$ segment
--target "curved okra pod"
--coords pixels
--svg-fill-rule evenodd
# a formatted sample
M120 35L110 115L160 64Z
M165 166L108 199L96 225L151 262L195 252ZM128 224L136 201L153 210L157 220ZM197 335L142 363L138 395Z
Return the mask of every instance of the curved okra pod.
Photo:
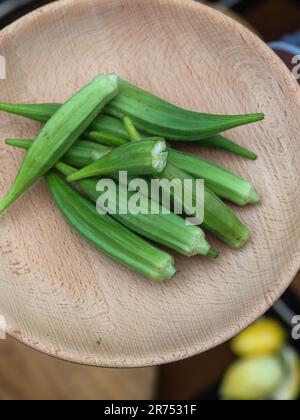
M204 217L203 228L213 233L233 248L239 248L245 245L248 240L250 235L250 231L224 203L212 192L207 188L205 188L204 195ZM182 188L184 189L184 180L191 180L193 185L192 191L191 191L194 196L194 203L196 203L197 198L195 194L196 190L196 180L191 176L170 163L168 163L166 169L161 174L157 176L160 179L167 179L171 181L175 179L181 181ZM181 201L184 209L185 206L181 198L185 196L184 192L177 198L175 197L177 201Z
M152 175L157 174L163 171L167 163L167 158L168 154L166 150L166 142L163 140L146 140L144 141L132 142L113 150L101 158L84 168L69 177L67 181L72 182L87 178L103 175L109 175L121 171L127 171L129 175Z
M229 200L238 205L243 206L247 204L257 204L260 200L260 198L254 187L251 183L232 173L206 160L194 155L181 152L170 148L168 151L168 161L197 179L204 179L207 187L219 197L225 199Z
M252 160L256 160L257 158L257 154L243 147L221 135L217 135L207 139L203 139L197 143L200 147L204 147L213 148L224 150L239 156Z
M126 81L119 79L119 95L111 101L105 108L104 112L108 114L123 120L125 116L130 117L138 130L142 130L155 136L160 136L171 140L186 141L194 141L208 138L225 131L239 126L263 120L264 114L232 115L217 115L200 113L188 111L175 106L133 85Z
M118 92L118 80L116 75L99 75L90 83L78 92L57 111L48 121L39 134L26 156L15 181L10 190L0 204L0 213L5 210L35 182L42 176L52 168L55 164L67 151L82 134L104 107Z
M176 271L173 264L174 262L172 256L160 250L144 240L120 224L109 216L98 214L94 204L82 196L65 182L61 177L51 170L45 177L51 194L55 202L67 221L77 232L97 249L103 252L116 261L144 275L155 282L162 282L171 278L175 275Z
M116 147L125 144L130 141L128 133L122 122L118 119L108 115L98 115L94 121L84 134L84 138L110 146ZM29 118L42 123L46 123L51 116L58 110L61 105L59 104L22 104L0 103L0 110L16 115ZM258 158L256 154L242 147L221 135L216 135L216 136L204 139L198 142L199 146L221 149L249 159L254 159ZM152 132L140 132L142 138L147 138ZM158 136L162 136L161 132Z

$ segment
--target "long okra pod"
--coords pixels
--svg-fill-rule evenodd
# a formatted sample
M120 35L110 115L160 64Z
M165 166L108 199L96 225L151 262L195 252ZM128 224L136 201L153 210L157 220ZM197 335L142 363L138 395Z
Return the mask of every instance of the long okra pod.
M91 83L78 92L57 111L48 121L36 139L26 156L15 181L10 190L0 204L0 213L4 211L36 181L48 171L52 168L55 163L60 159L81 135L91 123L110 99L111 100L118 92L118 80L116 75L99 75Z
M123 124L119 119L106 115L99 115L94 121L84 134L84 138L110 146L120 146L130 141L128 133ZM42 123L46 123L51 116L58 110L61 105L59 104L22 104L0 103L0 110L16 115L29 118ZM221 135L219 135L198 141L199 146L215 148L225 150L238 155L251 159L255 159L258 155L242 147ZM144 139L150 136L152 132L139 132Z
M121 171L127 171L129 175L153 175L162 172L167 163L167 158L168 154L166 150L166 142L163 140L157 140L155 139L129 143L113 150L109 153L67 178L69 182L77 181L83 179L103 175L109 175Z
M205 188L204 195L204 217L203 228L213 233L230 246L234 248L241 248L248 240L250 235L250 231L224 203L212 192L207 188ZM192 192L194 195L193 199L195 204L197 199L196 194L197 189L195 185L196 181L192 176L168 162L166 169L161 174L157 176L160 179L167 179L171 181L175 179L181 181L182 188L184 188L184 180L191 180L193 185ZM177 201L181 201L184 196L184 191L177 199ZM185 203L182 202L182 207L185 208Z
M52 171L45 175L49 190L56 204L69 224L84 238L95 247L116 261L132 269L141 273L150 279L156 282L161 282L170 279L174 275L176 271L173 265L173 258L168 254L156 248L149 243L145 241L110 217L98 214L94 204L80 195L77 191L73 190L59 175Z
M208 161L193 155L181 152L170 148L168 151L168 161L182 170L196 178L205 180L205 185L220 198L229 200L236 204L243 206L247 204L257 204L261 199L251 183L232 173Z
M217 115L200 113L188 111L175 106L133 85L126 81L119 79L119 95L111 101L106 107L104 112L123 120L123 118L127 116L131 118L137 128L153 135L163 137L171 140L186 141L194 141L204 139L215 135L230 129L243 125L259 121L264 118L264 114L232 115Z

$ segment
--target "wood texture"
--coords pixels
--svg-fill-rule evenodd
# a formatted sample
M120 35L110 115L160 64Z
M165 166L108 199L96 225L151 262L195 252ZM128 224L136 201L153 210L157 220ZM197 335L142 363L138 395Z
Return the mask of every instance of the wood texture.
M11 339L0 341L0 400L150 400L154 398L157 381L157 368L131 369L103 369L87 367L69 363L43 355Z
M298 271L300 258L298 209L300 204L299 175L300 157L298 140L300 101L298 86L280 59L256 36L236 22L216 11L188 0L67 0L52 4L24 18L3 31L0 40L0 52L6 56L8 79L1 82L1 100L37 102L63 101L99 72L115 72L181 106L213 113L266 112L266 121L235 130L229 135L235 140L256 150L261 158L256 162L250 162L219 152L207 151L202 154L252 180L263 197L262 205L236 210L252 231L252 240L243 250L235 252L215 242L222 255L217 262L198 258L189 260L176 256L178 276L168 284L154 285L128 270L122 268L94 250L69 229L51 201L43 181L36 185L0 219L0 313L6 317L9 334L35 348L61 358L82 363L112 367L130 367L160 364L185 358L207 350L229 339L265 312L288 286ZM4 137L30 137L37 133L38 125L12 116L1 114L0 126L1 140L0 161L1 197L14 179L23 153L4 147Z

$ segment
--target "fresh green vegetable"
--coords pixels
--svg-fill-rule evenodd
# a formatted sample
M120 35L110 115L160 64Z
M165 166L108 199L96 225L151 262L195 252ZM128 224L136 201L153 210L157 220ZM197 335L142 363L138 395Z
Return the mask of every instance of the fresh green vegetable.
M50 119L43 128L27 154L18 174L16 179L9 192L0 204L0 214L4 211L36 181L53 167L53 166L68 150L87 128L107 103L110 100L118 93L118 80L116 75L99 75L92 82L76 94L59 109Z
M106 155L84 168L69 177L67 181L72 182L91 177L113 174L120 171L127 171L129 175L140 175L157 174L163 171L166 166L168 154L166 150L166 144L164 140L144 140L146 141L132 142L115 149Z
M174 214L164 214L161 205L157 214L139 214L135 215L129 214L120 214L119 210L120 204L123 209L129 203L125 196L119 194L119 187L116 186L117 197L116 204L116 213L111 215L121 223L136 232L147 238L177 251L182 254L188 256L199 255L207 255L213 258L217 257L218 253L210 247L205 238L204 232L199 228L193 225L189 225L180 217ZM67 153L61 160L69 162L69 165L59 161L54 167L67 177L76 172L76 169L72 168L71 164L78 168L84 166L93 160L93 147L87 147L89 142L77 142ZM98 179L90 178L92 179L83 180L78 183L84 193L88 195L96 203L100 194L97 191ZM29 140L23 140L7 139L6 144L27 150L31 147L33 142ZM152 203L148 199L148 209L151 209ZM132 197L133 193L128 192L128 198ZM113 196L111 202L115 201ZM100 145L95 144L96 148ZM86 156L83 160L82 156ZM113 213L115 209L111 209Z
M77 168L81 168L86 166L105 155L111 152L112 148L96 143L84 140L82 141L77 141L66 153L62 158L62 161L68 163L68 164ZM24 140L16 139L6 139L6 144L12 146L27 150L31 147L34 141L28 139Z
M128 133L129 137L131 141L138 141L142 139L141 135L139 133L134 125L132 121L129 117L125 117L123 121L124 123L124 125Z
M85 138L110 146L120 146L130 141L128 133L122 122L118 119L107 115L99 115L84 134ZM0 103L0 110L13 114L32 119L39 122L44 123L58 110L61 105L59 104L20 104ZM240 146L221 135L217 135L206 139L203 139L197 143L199 146L216 148L228 151L241 156L251 159L255 159L258 155ZM151 133L146 134L146 133L140 131L142 138L147 138Z
M256 160L257 158L257 154L243 147L221 135L218 135L205 139L202 140L197 143L199 146L204 147L220 149L230 152L236 155L244 157L251 160Z
M67 221L78 233L95 247L118 262L143 274L150 279L156 282L161 282L170 279L174 275L176 271L173 265L173 258L168 254L156 248L133 233L113 219L109 216L99 215L94 205L74 190L59 176L52 171L45 175L48 187L55 202Z
M230 129L243 125L259 121L264 118L264 114L234 115L217 115L198 113L184 110L173 105L121 79L120 78L119 83L120 94L105 107L105 113L106 113L123 120L126 116L130 118L137 128L153 135L163 137L171 140L188 141L201 140L215 135Z
M148 214L132 214L129 212L121 215L120 208L126 208L134 194L128 191L128 199L121 194L118 186L116 186L116 195L112 196L108 202L111 206L108 210L111 215L121 223L133 231L149 239L173 249L186 256L203 255L216 255L206 240L204 232L199 228L193 225L189 225L180 217L174 214L164 214L161 205L157 214L151 214L152 201L146 198ZM82 190L90 199L96 203L99 197L97 190L98 179L93 178L84 180L78 182ZM55 166L67 177L76 172L76 169L60 162Z
M217 236L230 246L234 248L240 248L248 241L250 234L249 230L221 200L212 192L207 188L205 188L204 195L204 218L203 227ZM160 179L177 180L181 181L182 188L184 189L184 180L191 180L192 184L191 194L194 194L194 206L196 203L196 180L191 176L170 163L168 163L165 170L160 174L156 176ZM175 197L176 201L182 203L182 207L186 208L182 200L185 195L183 190L179 197ZM186 209L188 214L191 215L190 209ZM176 190L174 189L174 194L176 194Z
M249 203L252 204L257 204L261 199L251 183L232 173L208 161L193 155L181 152L170 148L168 151L168 161L174 165L198 179L205 179L205 185L220 198L227 199L239 205L243 206Z
M122 121L108 115L99 114L94 120L88 128L84 135L85 138L104 144L111 146L120 146L129 142L130 140L127 132ZM0 110L19 116L28 118L41 123L45 123L58 111L62 104L51 104L47 103L41 104L22 104L0 103Z

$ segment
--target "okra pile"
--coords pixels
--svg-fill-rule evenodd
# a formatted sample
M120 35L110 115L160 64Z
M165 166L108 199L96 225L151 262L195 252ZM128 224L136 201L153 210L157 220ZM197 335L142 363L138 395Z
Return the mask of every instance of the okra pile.
M201 256L214 259L220 254L210 244L206 235L207 231L234 249L243 248L250 236L250 230L234 213L226 202L241 206L259 204L260 197L252 183L233 173L195 155L178 151L175 142L192 142L199 146L220 149L251 160L258 158L255 153L244 148L222 135L227 130L263 120L264 115L259 113L243 115L214 115L188 111L175 106L141 89L113 74L101 74L63 104L22 104L0 103L0 110L40 122L44 125L35 139L7 139L5 144L26 150L26 154L13 185L0 203L1 214L41 177L45 179L53 200L69 225L93 246L116 261L142 274L154 282L167 281L175 275L174 257L166 250L175 251L187 257ZM156 208L156 212L123 212L135 192L129 191L123 196L119 177L124 173L131 178L138 175L146 184L155 180L173 182L181 188L172 188L172 199L185 210L181 215L174 211L166 211L160 194L155 202L150 194L142 198L149 209ZM99 179L111 180L115 186L115 212L112 207L106 214L100 211L97 204L99 196L98 185ZM204 214L200 224L188 223L184 216L192 217L198 198L196 193L198 179L204 180L203 198ZM194 204L188 207L184 199L189 192ZM165 185L162 181L162 193Z

